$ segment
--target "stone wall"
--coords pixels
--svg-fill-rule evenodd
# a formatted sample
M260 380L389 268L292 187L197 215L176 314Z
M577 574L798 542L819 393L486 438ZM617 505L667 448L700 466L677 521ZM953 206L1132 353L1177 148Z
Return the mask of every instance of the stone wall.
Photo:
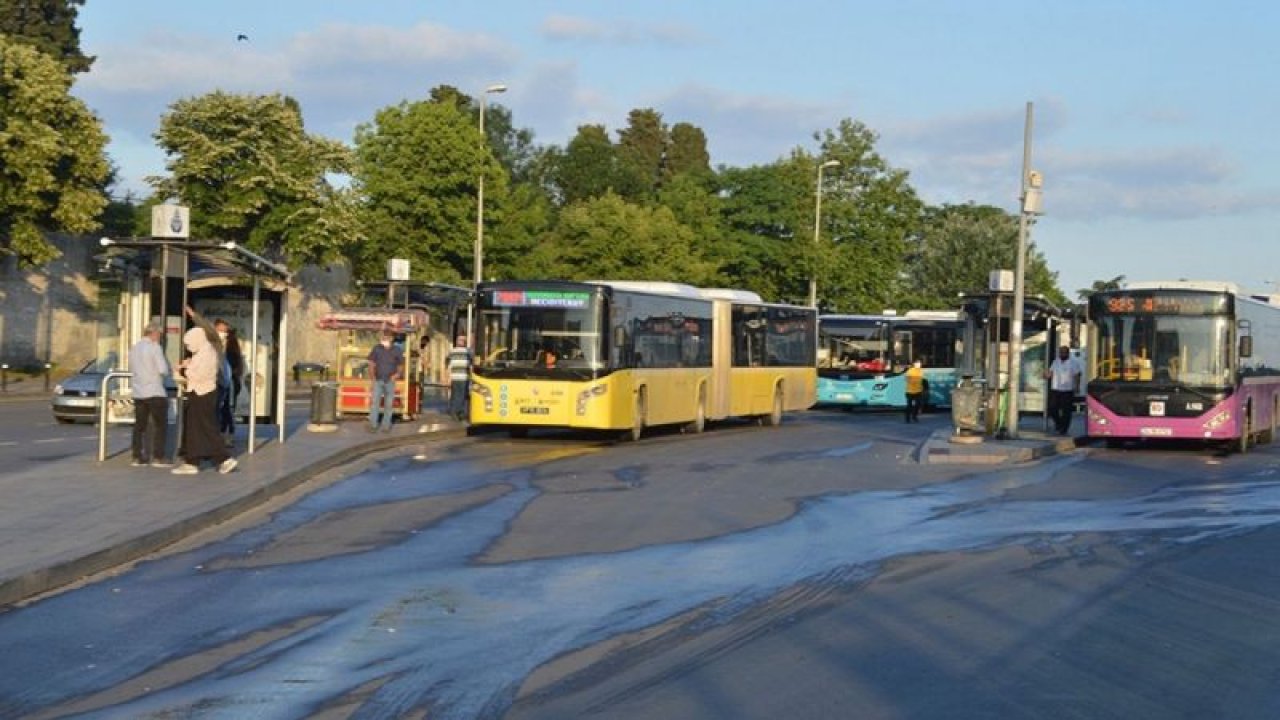
M12 257L0 262L0 360L14 368L42 366L51 361L57 374L67 374L95 357L101 357L116 347L115 336L119 325L117 297L99 294L94 257L100 250L96 240L55 235L53 239L64 255L40 270L20 270ZM328 362L336 356L337 333L316 331L316 324L322 315L340 305L352 285L350 272L344 265L326 268L308 267L296 273L290 295L288 364L300 361Z

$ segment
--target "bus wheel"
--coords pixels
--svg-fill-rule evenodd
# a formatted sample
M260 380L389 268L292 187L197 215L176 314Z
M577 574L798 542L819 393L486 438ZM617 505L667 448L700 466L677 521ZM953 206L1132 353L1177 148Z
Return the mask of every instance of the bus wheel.
M640 440L643 434L645 423L646 399L645 394L642 389L637 395L632 427L625 434L625 439L635 442Z
M529 431L529 427L510 427L507 432L511 438L520 439L528 437Z
M697 405L695 419L684 426L684 432L692 434L697 434L701 433L705 430L706 422L706 408L705 391L700 390Z
M782 387L777 387L774 394L772 408L770 413L762 418L763 425L774 427L778 426L782 423L783 407L783 402Z

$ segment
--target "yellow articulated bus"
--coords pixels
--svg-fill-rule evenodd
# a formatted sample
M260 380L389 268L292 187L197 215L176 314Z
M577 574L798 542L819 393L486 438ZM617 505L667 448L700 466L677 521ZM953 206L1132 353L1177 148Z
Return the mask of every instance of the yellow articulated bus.
M739 290L701 289L676 283L620 281L583 282L534 281L482 283L477 290L477 333L471 378L470 421L473 427L502 426L518 437L534 426L622 431L629 439L639 439L646 427L680 424L689 432L701 432L708 421L736 417L757 417L766 425L779 425L784 412L810 408L816 400L816 313L813 308L767 303L754 293Z

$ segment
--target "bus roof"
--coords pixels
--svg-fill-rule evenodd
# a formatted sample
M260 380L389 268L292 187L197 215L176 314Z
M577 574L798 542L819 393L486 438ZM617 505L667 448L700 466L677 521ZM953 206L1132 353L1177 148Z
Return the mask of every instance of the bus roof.
M1177 280L1164 280L1160 281L1147 281L1129 282L1125 284L1123 290L1152 290L1161 289L1194 290L1214 292L1223 292L1238 295L1241 291L1235 283L1221 281Z
M681 283L658 281L601 280L586 281L586 284L600 285L618 290L684 297L695 299L705 299L696 287Z

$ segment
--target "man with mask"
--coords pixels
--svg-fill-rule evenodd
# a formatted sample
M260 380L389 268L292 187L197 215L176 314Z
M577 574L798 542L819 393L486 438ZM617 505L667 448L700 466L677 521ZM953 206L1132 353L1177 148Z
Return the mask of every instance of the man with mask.
M1068 345L1061 345L1058 351L1058 356L1044 373L1044 378L1050 381L1048 411L1055 425L1056 432L1061 435L1066 435L1069 431L1073 413L1074 399L1078 391L1083 368L1078 358L1072 356Z
M369 413L369 432L376 432L380 425L384 432L391 432L397 382L400 378L403 366L403 354L393 343L395 335L391 330L384 330L380 341L371 351L368 358L372 383Z

